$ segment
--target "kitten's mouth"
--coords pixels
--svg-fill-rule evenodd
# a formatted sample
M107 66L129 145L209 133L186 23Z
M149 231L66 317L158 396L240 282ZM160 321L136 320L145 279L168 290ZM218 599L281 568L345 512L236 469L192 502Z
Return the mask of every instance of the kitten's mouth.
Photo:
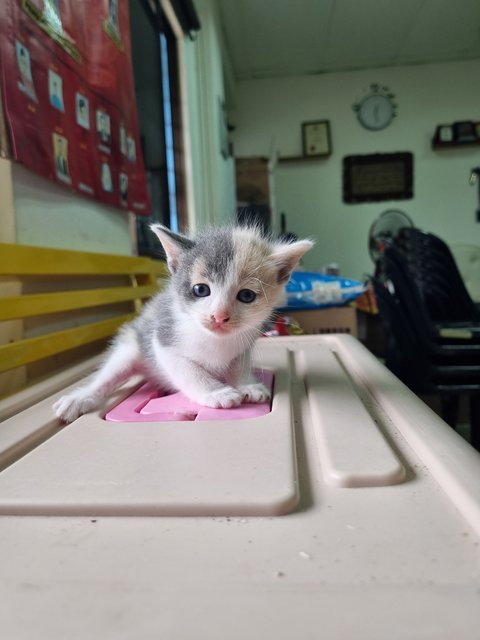
M207 329L213 333L219 335L226 335L232 333L234 329L233 325L223 322L214 322L210 321L204 325Z
M231 325L219 324L214 324L210 323L207 328L211 331L215 333L221 334L225 334L229 333L233 330L232 329Z

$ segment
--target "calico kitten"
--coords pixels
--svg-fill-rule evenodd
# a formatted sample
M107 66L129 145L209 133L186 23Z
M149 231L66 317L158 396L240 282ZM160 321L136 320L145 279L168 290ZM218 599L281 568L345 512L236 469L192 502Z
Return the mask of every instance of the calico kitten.
M112 391L134 374L140 373L149 381L168 391L180 390L193 401L206 406L227 408L240 405L243 401L257 403L266 401L270 395L268 390L254 379L251 372L250 352L262 324L270 315L292 270L306 251L314 245L310 240L303 240L286 244L267 240L256 228L227 227L210 229L191 239L174 233L160 225L152 225L151 229L163 244L171 277L166 289L150 300L136 319L122 327L113 342L101 367L83 386L60 398L54 405L55 414L65 422L71 422L80 415L99 407Z

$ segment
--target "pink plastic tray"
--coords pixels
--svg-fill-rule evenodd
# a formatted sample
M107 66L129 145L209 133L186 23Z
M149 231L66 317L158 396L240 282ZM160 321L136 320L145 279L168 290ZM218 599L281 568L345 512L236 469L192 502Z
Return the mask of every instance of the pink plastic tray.
M236 420L252 418L268 414L271 409L271 403L247 404L228 409L216 409L200 405L191 401L181 392L165 395L147 382L105 415L105 420L113 422L148 422L197 421ZM257 379L270 389L273 396L273 387L274 377L273 372L266 370L255 370L255 375Z

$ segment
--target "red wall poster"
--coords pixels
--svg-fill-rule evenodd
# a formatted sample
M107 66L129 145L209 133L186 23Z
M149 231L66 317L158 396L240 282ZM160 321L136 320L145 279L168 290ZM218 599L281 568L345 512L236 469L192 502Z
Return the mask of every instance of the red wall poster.
M0 56L3 105L10 138L13 158L39 174L63 184L75 191L114 206L131 210L140 215L149 215L150 207L140 143L131 58L128 0L3 0L4 7L0 13Z

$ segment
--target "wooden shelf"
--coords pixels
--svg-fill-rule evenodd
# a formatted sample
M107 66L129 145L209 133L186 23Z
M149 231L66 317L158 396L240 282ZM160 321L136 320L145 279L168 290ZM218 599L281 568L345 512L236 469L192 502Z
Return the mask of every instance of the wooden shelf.
M328 158L332 154L324 154L326 155L310 156L291 156L279 157L278 160L279 163L290 163L309 162L321 160Z
M450 142L444 142L436 140L432 140L432 149L437 150L443 149L462 148L474 146L480 146L480 140L474 140L462 142L458 142L454 141Z

